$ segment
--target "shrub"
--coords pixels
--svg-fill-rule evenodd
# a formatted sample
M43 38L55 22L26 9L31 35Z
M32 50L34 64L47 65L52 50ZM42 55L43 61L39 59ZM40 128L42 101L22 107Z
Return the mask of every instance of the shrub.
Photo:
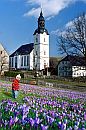
M8 72L4 72L4 76L11 77L16 77L17 74L20 74L23 79L24 77L24 73L16 71L6 71Z

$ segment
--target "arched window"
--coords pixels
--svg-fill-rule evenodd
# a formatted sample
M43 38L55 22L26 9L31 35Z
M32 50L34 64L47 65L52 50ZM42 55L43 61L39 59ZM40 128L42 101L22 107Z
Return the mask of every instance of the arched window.
M44 37L44 41L45 43L45 39Z
M36 36L36 42L38 42L38 38Z
M46 55L46 51L44 51L44 55Z

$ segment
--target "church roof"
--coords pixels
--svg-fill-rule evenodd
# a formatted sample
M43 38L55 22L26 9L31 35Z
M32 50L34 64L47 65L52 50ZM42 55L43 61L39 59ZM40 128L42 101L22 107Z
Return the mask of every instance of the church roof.
M14 52L9 56L12 57L16 55L25 55L30 54L34 47L34 43L29 43L31 44L26 44L21 46Z
M35 33L39 34L43 34L45 32L48 36L49 34L47 30L48 29L36 29L33 35L37 34Z
M38 21L45 21L43 15L42 10L38 19Z

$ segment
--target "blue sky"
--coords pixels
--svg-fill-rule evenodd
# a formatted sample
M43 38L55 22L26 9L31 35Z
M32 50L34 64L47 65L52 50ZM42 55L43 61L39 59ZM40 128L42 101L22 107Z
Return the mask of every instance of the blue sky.
M84 12L86 12L86 0L0 0L0 41L9 53L10 54L23 44L33 42L33 34L35 30L36 28L37 30L37 20L38 18L42 7L43 12L45 19L46 28L48 31L50 35L50 56L59 56L57 39L56 41L57 35L56 37L58 30L59 30L63 28L69 23L76 17L80 15Z

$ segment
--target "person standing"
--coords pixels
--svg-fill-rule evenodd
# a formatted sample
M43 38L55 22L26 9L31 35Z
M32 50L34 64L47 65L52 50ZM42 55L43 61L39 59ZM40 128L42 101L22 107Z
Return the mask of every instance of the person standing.
M12 94L13 98L17 98L18 97L19 89L19 82L21 78L20 74L19 73L13 81L12 86Z

